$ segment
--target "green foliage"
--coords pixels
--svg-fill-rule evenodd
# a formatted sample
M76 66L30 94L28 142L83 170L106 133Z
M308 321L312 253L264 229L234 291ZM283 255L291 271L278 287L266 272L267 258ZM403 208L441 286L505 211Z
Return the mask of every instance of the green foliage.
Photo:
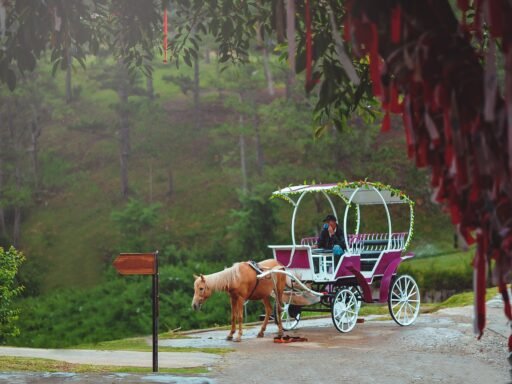
M275 229L277 225L276 210L275 202L268 199L267 194L260 196L253 194L248 194L240 193L239 200L242 208L236 210L232 210L230 216L233 221L228 227L229 248L228 249L231 260L260 260L265 258L268 253L267 245L274 243L275 233Z
M147 276L119 276L111 269L106 282L87 290L65 290L51 293L42 297L24 299L21 303L21 312L19 322L21 334L18 338L9 338L8 343L13 345L39 347L64 347L87 343L119 339L136 335L143 336L151 332L151 279ZM181 328L182 330L227 324L230 318L230 309L228 297L223 293L214 294L203 307L202 312L193 312L191 305L193 293L193 273L211 273L222 269L223 265L199 264L190 262L186 265L164 266L160 269L160 332ZM189 260L195 259L194 254L188 254ZM256 313L263 311L263 307L259 305ZM255 314L248 319L255 320Z
M75 179L77 175L73 173L72 165L67 161L54 152L45 152L40 156L41 168L41 180L44 187L51 190L60 189Z
M13 247L6 250L0 247L0 343L4 343L8 337L13 337L19 335L19 330L16 323L19 315L19 310L15 308L15 304L14 300L24 288L17 283L16 277L18 270L24 259L24 255Z
M87 118L87 119L83 118L75 123L68 126L68 129L75 130L87 133L99 133L103 132L107 130L106 124L102 121L95 119Z
M150 230L154 228L158 220L158 212L162 205L157 203L146 205L139 201L131 198L126 204L125 208L121 210L112 212L111 217L116 224L122 236L122 247L132 252L147 250L148 242L147 235Z

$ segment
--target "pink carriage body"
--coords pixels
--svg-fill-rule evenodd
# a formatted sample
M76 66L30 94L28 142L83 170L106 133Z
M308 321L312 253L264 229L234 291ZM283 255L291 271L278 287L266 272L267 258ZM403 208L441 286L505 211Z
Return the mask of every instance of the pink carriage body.
M400 325L409 325L414 322L419 312L420 299L418 286L411 276L397 274L398 267L403 260L412 258L414 254L403 254L409 243L414 224L413 203L404 193L380 183L372 183L365 180L357 182L344 182L336 184L304 185L291 186L274 192L272 196L282 198L293 206L291 225L292 245L282 245L270 246L275 259L285 266L285 270L269 271L261 275L284 273L291 282L288 287L287 296L289 300L282 310L291 325L290 330L299 322L301 306L308 305L311 311L326 312L328 307L332 315L333 323L340 332L348 332L355 326L361 302L387 302L392 319ZM327 199L337 223L341 224L345 238L343 252L334 254L332 250L317 249L317 237L305 237L298 243L295 236L295 223L297 211L303 198L312 192L322 195ZM381 233L360 233L360 206L379 205L384 207L389 232ZM409 230L405 232L393 232L389 204L405 204L409 205L410 217ZM342 222L338 216L331 196L339 196L345 204L345 212ZM348 220L349 214L354 208L356 213L355 229ZM313 300L292 302L293 297L304 298L307 293ZM375 281L379 281L377 297L373 297L375 291L370 288ZM314 303L318 303L320 307L310 307Z
M366 297L365 300L382 302L387 300L387 293L392 276L395 275L401 261L413 257L413 254L403 255L403 249L406 233L400 232L391 234L391 243L389 239L389 235L385 233L366 233L348 236L349 248L342 256L337 258L330 252L325 252L318 253L314 247L317 241L317 237L309 237L301 239L301 245L270 246L273 250L274 258L304 281L318 283L340 283L345 279L363 279L366 284L371 284L375 278L382 279L379 298Z

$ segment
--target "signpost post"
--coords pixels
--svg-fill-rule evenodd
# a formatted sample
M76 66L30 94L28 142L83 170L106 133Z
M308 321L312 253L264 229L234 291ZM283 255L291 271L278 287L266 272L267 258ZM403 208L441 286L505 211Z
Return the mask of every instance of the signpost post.
M152 275L152 315L153 319L152 336L152 345L153 343L152 358L153 372L158 372L158 328L159 306L159 282L158 259L158 251L151 253L122 253L114 260L113 265L120 275Z

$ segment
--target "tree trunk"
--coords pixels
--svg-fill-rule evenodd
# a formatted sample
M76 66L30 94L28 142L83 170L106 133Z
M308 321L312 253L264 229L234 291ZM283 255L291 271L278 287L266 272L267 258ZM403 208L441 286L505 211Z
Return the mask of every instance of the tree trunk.
M195 122L196 128L199 128L200 118L200 80L199 63L199 59L197 56L194 60L194 74L193 93L193 97L195 117Z
M269 55L267 47L264 42L263 45L263 60L265 76L267 82L267 86L268 92L270 96L274 96L275 92L273 78L269 62Z
M167 195L167 197L171 197L174 193L174 182L172 169L173 168L169 167L168 172Z
M39 123L39 117L35 107L31 105L33 117L31 124L31 146L30 150L32 159L33 177L34 188L37 193L40 187L39 178L40 180L39 173L38 150L39 150L38 144L42 129Z
M153 83L153 79L152 76L148 76L150 77L146 77L146 87L147 95L150 100L154 100L155 98Z
M14 126L13 121L12 111L10 111L8 121L10 134L11 144L14 150L14 175L15 187L16 191L20 191L22 186L21 174L20 153L20 147L18 138L16 136L16 131ZM13 225L13 234L12 241L14 247L18 247L20 238L21 230L21 209L20 202L15 202L13 205L14 210Z
M153 168L152 163L150 160L149 167L149 174L148 178L149 188L149 203L152 203L153 201Z
M245 143L245 136L243 132L243 131L240 134L239 140L240 150L241 167L242 183L242 190L244 193L247 192L248 188L247 175L246 156ZM242 130L243 130L243 117L244 116L240 115L240 126Z
M66 103L70 103L71 102L73 97L72 92L72 57L70 48L68 47L66 51L67 59L66 75L65 79L66 95Z
M206 47L205 50L205 64L210 64L211 60L210 59L210 51L209 47Z
M0 234L4 239L7 238L7 231L5 219L5 215L3 203L1 204L0 205ZM3 153L0 153L0 201L3 197L4 183L4 168Z
M286 99L289 100L291 99L293 91L292 92L293 86L293 82L294 84L295 77L291 70L288 69L286 75L285 89Z
M7 237L7 230L5 218L4 204L2 200L3 200L4 185L4 146L7 140L6 141L3 136L0 139L0 203L0 234L5 240ZM4 116L0 116L0 121L4 121Z
M256 143L257 161L257 167L258 175L262 176L264 171L264 165L265 163L263 147L261 143L260 128L259 119L256 115L255 122L255 139Z
M129 193L128 172L128 163L130 152L130 128L127 114L128 112L128 93L126 79L123 79L118 91L118 95L120 104L119 109L119 126L120 154L120 165L121 187L121 196L126 199ZM122 71L125 71L125 68L121 68Z
M14 212L13 233L13 247L18 248L20 243L21 231L21 209L19 205L14 206Z

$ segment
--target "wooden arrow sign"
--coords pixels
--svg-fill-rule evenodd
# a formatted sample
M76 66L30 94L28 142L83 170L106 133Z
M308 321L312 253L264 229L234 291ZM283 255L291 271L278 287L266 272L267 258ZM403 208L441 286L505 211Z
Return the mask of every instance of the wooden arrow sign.
M154 275L156 272L156 257L154 253L122 253L114 260L113 265L116 269L121 275Z

